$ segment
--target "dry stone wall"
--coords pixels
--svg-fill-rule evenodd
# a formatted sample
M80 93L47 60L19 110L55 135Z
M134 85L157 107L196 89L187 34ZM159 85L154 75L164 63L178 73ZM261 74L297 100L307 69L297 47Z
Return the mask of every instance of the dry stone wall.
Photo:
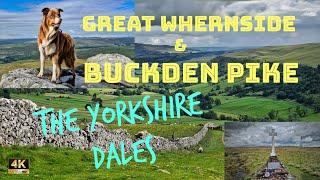
M50 130L49 115L47 118L47 136L43 136L41 128L41 120L32 116L33 112L45 107L38 107L36 104L29 100L16 100L1 98L0 101L0 146L7 146L18 145L25 146L29 145L34 146L38 146L51 145L55 147L67 147L76 149L89 150L94 146L97 146L106 151L110 142L114 142L117 148L121 141L125 142L126 151L129 151L132 143L148 135L149 133L145 131L139 132L133 137L124 129L109 130L102 123L97 123L95 132L89 132L89 123L84 128L77 132L66 132L62 135L57 135L50 134ZM170 140L159 136L154 136L150 143L155 150L174 150L191 147L196 145L205 137L208 130L216 125L209 123L204 125L200 131L191 137L178 138L174 140Z

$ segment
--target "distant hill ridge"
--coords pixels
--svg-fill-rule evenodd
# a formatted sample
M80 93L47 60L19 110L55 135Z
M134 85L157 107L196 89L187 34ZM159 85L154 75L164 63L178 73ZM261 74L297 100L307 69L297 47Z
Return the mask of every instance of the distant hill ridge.
M309 43L307 44L290 45L280 46L268 46L260 48L251 49L237 52L225 54L224 56L228 57L243 58L250 58L259 60L263 61L282 62L299 62L299 63L315 67L320 64L320 52L319 54L320 47L320 43Z
M134 39L130 37L124 38L105 38L89 37L87 38L75 38L76 44L76 54L79 59L86 59L100 53L117 53L122 54L132 59L134 55ZM39 59L39 53L36 41L36 39L7 39L9 40L0 39L0 63L11 63L15 61L37 59Z

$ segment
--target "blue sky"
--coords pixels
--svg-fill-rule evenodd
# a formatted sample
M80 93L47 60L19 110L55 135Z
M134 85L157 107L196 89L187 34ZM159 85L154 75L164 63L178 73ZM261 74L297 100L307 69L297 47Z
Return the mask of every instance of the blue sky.
M27 11L29 8L31 4L32 7L32 5L44 3L51 2L60 2L63 0L1 0L0 3L0 9L3 10L14 12L16 12ZM131 1L127 1L123 7L125 8L129 8L133 9L134 7L134 2L130 0ZM121 6L120 8L122 8ZM107 6L107 3L106 4Z
M26 11L29 9L28 6L29 5L42 3L47 2L59 2L56 0L55 1L53 0L48 1L44 0L4 0L0 1L0 9L9 11L13 12L17 12Z
M115 37L132 36L131 34L125 33L87 33L82 30L82 17L88 15L92 15L96 16L101 15L107 15L111 16L118 15L122 15L129 16L134 15L134 0L96 0L92 1L84 0L9 0L0 0L0 39L34 38L37 38L38 30L42 17L41 9L45 7L54 8L60 8L64 10L62 14L63 22L61 26L62 31L69 33L74 37Z

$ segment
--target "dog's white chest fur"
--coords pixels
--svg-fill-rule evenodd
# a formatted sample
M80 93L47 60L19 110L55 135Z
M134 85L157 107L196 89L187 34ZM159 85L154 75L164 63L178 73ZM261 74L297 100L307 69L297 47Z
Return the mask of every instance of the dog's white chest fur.
M46 56L49 56L55 53L56 51L56 44L54 43L49 42L51 41L47 42L49 41L44 41L42 44L42 48L44 48L44 52Z
M43 41L41 45L44 50L45 56L49 56L55 53L57 49L56 45L57 44L52 42L57 38L59 32L54 30L51 27L50 29L46 39Z

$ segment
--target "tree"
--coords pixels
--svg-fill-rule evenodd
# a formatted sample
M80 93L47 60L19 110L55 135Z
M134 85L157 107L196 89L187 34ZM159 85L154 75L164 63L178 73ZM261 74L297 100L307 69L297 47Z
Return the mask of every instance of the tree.
M139 89L137 89L136 92L137 95L141 95L142 93L143 92Z
M217 119L217 115L213 110L209 110L211 111L206 112L201 115L202 118L209 119Z
M271 92L267 90L263 90L263 92L262 96L267 97L271 95Z
M92 100L90 101L96 101L97 96L95 92L92 97Z
M278 110L272 110L268 113L268 117L272 120L274 120L278 118Z
M286 99L287 97L286 93L282 91L280 91L277 95L277 99Z
M132 95L132 92L129 90L125 88L125 89L122 90L122 94L126 96L127 95Z
M4 90L0 90L0 97L7 98L7 99L11 99L10 92L8 89L2 89Z
M239 121L244 121L245 122L249 121L249 119L248 115L244 115L240 114L239 119Z
M318 113L320 112L320 102L315 102L315 104L313 106L315 112Z
M296 110L295 110L298 116L301 117L305 117L307 114L307 109L304 108L300 106L296 106Z
M202 110L206 110L211 109L213 108L213 104L214 102L213 98L207 95L205 95L200 101L200 107Z
M215 105L217 106L221 105L221 100L217 98L215 100Z
M121 95L121 91L118 89L112 93L116 96L120 96Z
M222 120L227 120L227 119L226 115L222 114L221 114L219 119Z

